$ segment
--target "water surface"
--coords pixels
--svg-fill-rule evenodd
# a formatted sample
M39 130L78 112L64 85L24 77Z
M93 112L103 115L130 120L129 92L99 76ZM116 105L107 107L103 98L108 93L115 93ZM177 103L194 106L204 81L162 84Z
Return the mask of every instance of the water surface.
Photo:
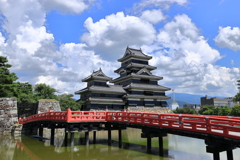
M86 146L84 140L84 133L76 133L74 141L75 145L72 147L69 146L65 147L63 138L64 134L60 132L57 135L55 139L55 145L51 147L49 140L43 142L26 136L22 136L16 137L0 135L0 160L118 160L122 159L131 160L191 160L213 160L212 154L206 152L206 147L204 140L173 135L169 134L168 136L163 138L164 146L164 157L159 157L158 146L158 139L153 137L152 142L152 153L147 155L146 150L146 144L147 142L145 138L141 138L141 130L137 129L132 129L130 128L122 132L123 140L123 145L122 149L118 148L118 132L113 130L112 135L112 145L110 146L107 145L107 132L103 131L97 132L97 139L96 144L92 144L92 132L90 132L90 145ZM233 152L235 160L240 159L240 149L235 149ZM225 151L220 154L221 160L227 160L226 153ZM45 137L49 137L49 132L45 132L44 135Z

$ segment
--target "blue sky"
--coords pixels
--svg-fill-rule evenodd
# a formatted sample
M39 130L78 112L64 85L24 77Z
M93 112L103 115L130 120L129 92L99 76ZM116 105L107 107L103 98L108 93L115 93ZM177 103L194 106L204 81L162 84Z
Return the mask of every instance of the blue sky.
M85 1L79 0L66 1L60 0L32 0L26 1L0 0L0 43L0 55L8 57L9 61L13 66L12 71L17 73L20 81L33 84L46 83L57 89L62 93L73 93L87 85L80 81L90 74L101 67L106 75L115 78L119 75L113 72L121 65L117 61L124 53L127 46L135 48L142 48L143 52L152 56L151 64L159 68L152 73L165 78L158 83L171 88L180 93L185 93L215 96L233 96L238 92L235 80L240 79L239 73L240 43L240 17L238 13L240 2L236 0L141 0L122 1L118 0L89 0Z

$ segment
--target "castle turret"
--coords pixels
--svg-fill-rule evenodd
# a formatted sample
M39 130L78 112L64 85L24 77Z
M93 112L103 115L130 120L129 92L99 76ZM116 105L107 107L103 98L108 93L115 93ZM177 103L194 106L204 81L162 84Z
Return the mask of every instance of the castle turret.
M113 110L123 110L124 108L125 103L123 102L122 97L126 92L125 91L121 86L117 85L108 85L107 82L112 79L104 74L100 68L99 70L94 72L89 76L83 79L82 82L87 82L87 87L83 89L76 92L75 93L75 94L79 94L81 95L80 100L85 102L81 110L102 110L106 109Z

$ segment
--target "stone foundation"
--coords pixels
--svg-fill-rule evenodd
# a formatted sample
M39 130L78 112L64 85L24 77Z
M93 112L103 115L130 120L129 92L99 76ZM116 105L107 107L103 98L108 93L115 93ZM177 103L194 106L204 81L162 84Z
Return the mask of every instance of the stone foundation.
M53 100L41 99L43 100L39 100L38 103L38 113L48 112L49 110L56 111L61 111L60 105L58 101L54 100Z
M148 112L163 113L172 113L172 111L167 107L142 107L138 106L136 107L129 107L128 106L127 111L134 112Z
M0 133L4 134L8 134L16 132L14 131L17 130L21 130L21 125L18 124L18 120L17 103L17 99L15 98L0 98Z

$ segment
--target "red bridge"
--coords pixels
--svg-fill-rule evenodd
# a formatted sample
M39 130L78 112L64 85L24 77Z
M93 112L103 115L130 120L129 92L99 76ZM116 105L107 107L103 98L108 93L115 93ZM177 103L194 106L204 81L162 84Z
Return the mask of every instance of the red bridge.
M180 114L133 112L117 111L71 111L69 108L67 111L57 112L49 112L33 115L25 118L19 119L19 123L24 125L27 130L38 127L39 131L39 135L42 136L42 128L47 127L52 129L51 140L52 145L54 142L54 128L65 128L66 134L71 133L72 139L74 132L84 131L87 139L88 137L89 131L94 131L96 138L96 131L103 130L108 130L109 145L111 145L111 130L115 129L119 130L119 147L121 147L121 130L130 127L142 129L142 138L147 138L147 148L148 152L151 152L151 137L159 137L159 143L162 143L162 137L167 135L168 133L192 137L204 139L207 146L207 152L213 153L214 159L219 159L219 152L223 151L227 151L228 159L233 159L232 150L240 145L240 117L214 116L192 115ZM162 149L161 151L162 144L159 144L160 155L162 155ZM71 139L71 146L73 143Z

